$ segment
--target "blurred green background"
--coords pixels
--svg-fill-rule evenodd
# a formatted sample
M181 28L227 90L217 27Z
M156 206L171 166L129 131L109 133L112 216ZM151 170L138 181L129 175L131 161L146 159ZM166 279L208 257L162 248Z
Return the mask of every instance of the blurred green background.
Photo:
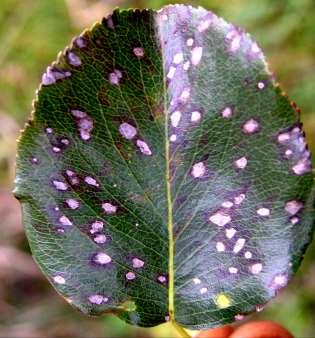
M156 328L145 330L129 326L112 316L106 316L98 319L85 317L74 310L55 293L33 262L23 232L19 206L10 193L13 185L16 138L31 110L31 102L44 70L56 57L57 53L69 43L72 37L111 12L114 7L148 7L159 8L168 2L160 0L106 0L0 0L0 232L0 337L42 338L133 337L174 337L175 334L167 324ZM315 0L203 0L189 2L214 11L229 21L243 27L252 34L264 49L271 66L283 88L302 110L302 119L310 147L315 154L315 45ZM291 330L296 337L315 337L315 242L308 250L304 261L298 274L286 289L260 313L250 316L249 320L260 318L276 320Z

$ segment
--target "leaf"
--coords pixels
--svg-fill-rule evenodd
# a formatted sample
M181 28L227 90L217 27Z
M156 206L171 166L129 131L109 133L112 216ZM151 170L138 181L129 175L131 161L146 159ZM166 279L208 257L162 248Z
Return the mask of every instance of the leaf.
M34 115L22 134L19 144L15 193L22 203L25 227L34 257L45 274L57 290L68 302L88 314L115 313L126 322L143 326L153 326L171 319L183 327L196 329L216 326L231 322L261 307L284 287L298 267L313 232L314 193L310 159L297 110L281 91L267 67L261 49L246 33L204 9L181 5L163 7L161 11L119 10L75 39L71 45L45 73L34 106Z

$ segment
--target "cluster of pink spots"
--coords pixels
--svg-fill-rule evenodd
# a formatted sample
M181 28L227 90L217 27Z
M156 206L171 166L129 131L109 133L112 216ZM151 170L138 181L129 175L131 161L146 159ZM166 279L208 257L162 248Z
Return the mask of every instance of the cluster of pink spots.
M71 72L69 71L65 71L49 66L44 74L43 73L42 80L42 84L46 86L56 83L57 80L61 80L67 78L71 76Z
M67 171L66 169L66 173L67 179L71 186L75 186L79 185L80 181L79 177L77 175L74 171L68 169Z
M310 152L308 151L303 132L300 127L296 126L292 130L283 132L278 135L277 140L283 150L284 155L285 159L293 161L292 172L296 175L300 176L311 172L311 165Z
M73 109L75 110L71 110L71 114L75 117L77 126L80 136L83 141L87 141L91 139L91 133L93 129L94 125L94 123L91 117L85 112L79 110Z
M128 123L124 122L119 127L119 131L122 136L123 137L128 140L131 140L135 138L137 134L137 130L135 127ZM142 154L146 156L151 156L152 154L152 152L148 144L144 141L140 139L136 139L135 143L136 145L139 149Z
M220 228L224 228L226 240L220 240L215 243L215 248L217 252L221 253L228 252L232 254L237 255L241 254L244 258L248 260L253 258L252 252L245 250L246 242L246 238L241 236L236 236L237 230L233 227L225 227L232 222L232 208L237 208L245 199L246 195L243 193L236 195L232 200L228 199L221 203L222 208L216 211L209 217L209 221ZM258 262L249 264L249 272L253 274L258 274L262 271L263 267L262 263ZM257 209L257 214L261 216L267 216L270 214L270 210L266 208L262 207L262 208ZM229 266L228 271L230 274L235 275L239 272L238 268L234 266Z
M230 52L235 53L240 49L242 38L242 32L240 32L240 30L231 25L231 27L227 34L226 35L226 40L228 44L228 48Z
M102 233L103 227L104 229L104 224L102 221L98 220L95 220L90 226L90 233L94 236L93 239L95 243L100 244L104 244L107 240L106 235Z

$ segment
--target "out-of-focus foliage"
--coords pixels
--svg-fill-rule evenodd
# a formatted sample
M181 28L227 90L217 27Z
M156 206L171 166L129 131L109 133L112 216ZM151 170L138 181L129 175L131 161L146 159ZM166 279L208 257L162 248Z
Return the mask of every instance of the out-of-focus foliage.
M29 253L22 229L18 204L9 193L12 187L12 180L14 169L15 139L30 111L34 92L47 65L56 58L56 52L69 43L72 37L97 20L111 12L114 7L149 7L158 8L169 2L157 0L143 1L101 0L1 0L0 5L0 178L0 226L1 230L0 249L0 337L169 337L175 335L167 325L144 331L127 325L111 316L95 319L86 318L78 314L56 295L35 266ZM315 84L315 4L314 0L204 0L189 2L193 5L201 5L249 31L262 46L281 85L302 110L302 119L309 143L315 154L315 106L314 102ZM273 319L283 324L298 337L313 337L315 330L315 245L313 244L306 254L306 258L298 274L286 290L261 313L250 318Z

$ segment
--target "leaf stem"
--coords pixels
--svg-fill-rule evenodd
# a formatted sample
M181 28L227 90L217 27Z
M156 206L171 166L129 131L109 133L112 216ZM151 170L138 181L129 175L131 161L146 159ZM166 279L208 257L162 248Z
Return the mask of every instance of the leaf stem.
M171 323L175 330L177 331L181 338L191 338L191 337L184 328L177 324L176 321L171 321Z

